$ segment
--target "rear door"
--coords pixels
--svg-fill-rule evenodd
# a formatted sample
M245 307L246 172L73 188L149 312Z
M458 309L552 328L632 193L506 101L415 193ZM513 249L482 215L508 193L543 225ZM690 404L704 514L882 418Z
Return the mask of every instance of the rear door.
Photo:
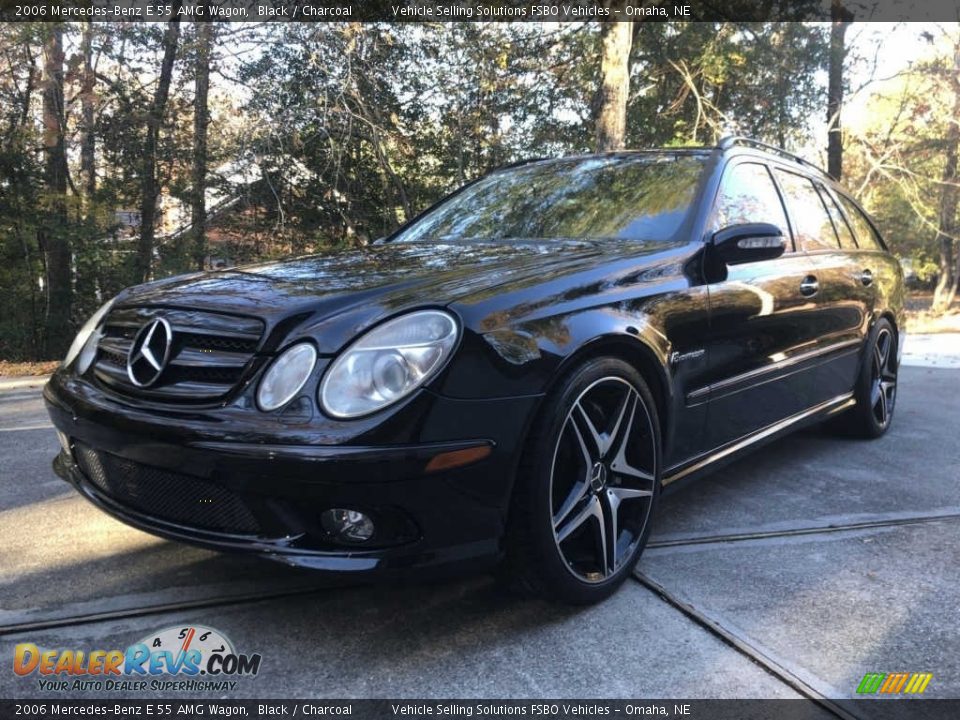
M805 355L816 341L819 327L811 299L800 291L814 271L811 257L791 247L781 258L727 266L724 280L710 283L710 331L707 340L710 384L692 393L696 396L709 396L708 433L711 447L720 447L808 408L811 383L803 373ZM778 191L767 166L753 159L734 160L725 169L710 225L711 232L742 223L767 222L779 226L787 236L791 228Z
M834 197L838 200L855 238L859 249L855 265L858 278L863 285L869 286L871 305L871 315L875 318L881 311L902 309L904 299L903 294L904 290L902 269L898 260L888 252L875 227L858 205L840 192L834 191ZM899 341L899 353L902 349L905 336L901 331L898 335Z
M844 218L854 237L859 251L854 259L854 275L861 285L868 288L871 304L871 312L876 312L877 306L885 306L884 288L889 286L888 282L899 276L896 264L886 250L874 228L854 202L842 194L834 191L832 195L842 211Z
M853 234L827 188L819 181L779 168L775 175L784 195L788 211L795 228L795 237L800 249L810 260L815 292L809 292L809 280L804 291L811 306L808 311L815 320L815 331L805 352L809 358L805 394L809 405L816 405L836 398L850 391L854 384L858 362L858 352L864 339L873 300L872 289L861 281L863 271Z

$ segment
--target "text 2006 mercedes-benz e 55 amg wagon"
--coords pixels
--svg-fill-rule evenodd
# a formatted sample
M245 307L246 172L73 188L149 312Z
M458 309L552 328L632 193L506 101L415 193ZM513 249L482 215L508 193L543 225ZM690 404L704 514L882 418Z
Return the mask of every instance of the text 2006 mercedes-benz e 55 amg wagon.
M835 429L873 439L886 432L894 411L904 315L902 273L865 211L825 174L791 154L733 137L712 148L625 152L526 162L492 172L456 192L384 240L358 250L166 279L125 290L89 319L44 393L63 446L54 468L90 501L126 523L159 535L223 550L243 550L340 576L498 566L521 585L562 601L586 604L611 594L631 571L645 545L661 488L806 424L829 419Z

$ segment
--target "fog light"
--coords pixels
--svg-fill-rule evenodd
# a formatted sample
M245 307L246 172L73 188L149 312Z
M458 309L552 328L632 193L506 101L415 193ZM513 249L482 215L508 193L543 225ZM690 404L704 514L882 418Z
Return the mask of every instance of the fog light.
M332 535L335 539L346 542L361 543L368 541L372 538L375 530L374 524L370 517L360 511L339 508L335 508L324 511L321 516L321 524L325 531Z

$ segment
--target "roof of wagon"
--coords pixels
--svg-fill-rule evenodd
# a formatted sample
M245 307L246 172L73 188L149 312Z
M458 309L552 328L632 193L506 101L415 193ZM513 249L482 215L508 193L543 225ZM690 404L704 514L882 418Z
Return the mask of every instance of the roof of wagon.
M653 148L649 149L628 149L600 152L573 154L554 157L543 157L527 158L497 167L493 170L496 172L532 164L546 164L602 158L629 158L647 154L697 155L707 157L717 149L707 146L685 146L681 147Z
M836 181L826 170L796 154L779 147L750 138L738 136L729 136L720 140L716 147L720 152L725 152L739 148L758 152L762 154L795 163L804 169L815 172L831 182Z
M696 156L708 156L714 153L724 154L738 150L744 150L748 152L791 162L808 171L812 171L826 180L834 182L833 178L825 170L800 156L778 147L751 138L736 136L722 138L715 146L684 146L643 149L628 149L571 155L551 158L546 157L525 159L497 168L496 171L537 163L547 163L575 160L588 160L592 158L614 158L619 157L628 158L646 154L691 155Z

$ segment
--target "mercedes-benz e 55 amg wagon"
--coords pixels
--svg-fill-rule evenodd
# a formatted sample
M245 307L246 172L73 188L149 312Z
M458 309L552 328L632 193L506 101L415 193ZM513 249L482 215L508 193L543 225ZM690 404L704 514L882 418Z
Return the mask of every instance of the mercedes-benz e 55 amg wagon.
M54 468L86 498L121 521L159 535L222 550L242 550L340 576L501 567L522 586L574 604L600 600L622 583L643 550L662 488L799 427L828 419L836 429L872 439L887 431L894 411L904 318L902 272L865 211L826 174L791 154L738 137L714 147L625 152L525 162L492 172L455 192L384 240L356 250L166 279L124 290L89 319L44 393L62 443Z

